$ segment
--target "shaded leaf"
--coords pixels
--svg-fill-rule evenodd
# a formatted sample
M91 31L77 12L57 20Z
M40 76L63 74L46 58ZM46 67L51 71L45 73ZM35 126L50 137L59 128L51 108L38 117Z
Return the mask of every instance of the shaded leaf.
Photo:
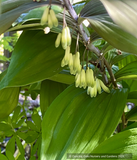
M19 89L18 87L16 88L8 88L0 90L0 105L1 103L0 108L0 119L4 118L10 114L14 109L17 105L19 96Z
M71 75L68 70L64 70L59 73L49 78L50 80L62 83L67 84L71 84L75 82L75 76Z
M127 126L123 131L135 128L137 128L137 122L136 122L132 123L132 124Z
M104 92L95 98L91 98L87 95L85 90L81 89L77 89L72 85L62 92L52 103L45 114L42 123L42 136L41 155L41 159L47 159L51 160L56 159L65 159L67 153L89 153L103 141L110 137L117 125L122 114L123 110L125 106L127 94L127 89L119 90L112 90L110 94ZM55 119L51 119L52 116Z
M27 123L28 128L30 128L30 129L35 131L39 131L39 130L33 122L29 121L25 122Z
M40 149L41 141L41 134L33 146L31 151L31 155L32 157L35 153L36 155L36 151L38 150L39 147Z
M120 55L118 55L113 58L110 63L112 64L110 65L116 64L120 61L131 54L127 53L123 53Z
M41 84L40 97L40 106L42 114L43 116L44 114L45 113L47 109L55 98L64 90L66 89L68 85L56 82L49 80L44 80L44 82L43 80Z
M29 131L26 133L27 137L25 139L26 144L27 143L31 143L35 142L39 135L39 133L35 131Z
M12 153L11 152L6 150L6 155L9 160L15 160L15 159Z
M11 121L13 122L11 123L16 123L18 120L21 109L21 107L19 106L17 106L14 111Z
M0 24L1 22L0 29L0 34L6 31L11 25L21 14L22 13L24 13L32 9L43 6L45 3L45 5L49 4L49 1L43 1L40 3L34 3L33 1L29 2L31 0L27 1L29 3L26 3L26 0L25 0L25 4L23 0L23 2L20 2L19 0L17 1L16 1L12 3L13 5L14 6L10 6L10 4L12 2L8 1L6 2L8 3L4 2L6 3L2 5L2 8L6 7L4 8L7 8L2 10L4 11L1 11L6 13L1 14L0 19ZM61 4L57 1L52 0L54 1L52 1L53 4L57 4L59 5ZM8 6L9 4L9 7L6 6ZM19 3L19 7L18 5ZM8 12L5 12L6 11Z
M21 154L22 155L26 154L25 153L23 146L19 138L16 136L16 142L19 150Z
M6 156L2 154L0 154L0 159L3 160L8 160Z
M34 110L31 118L32 118L33 121L39 130L40 132L41 126L41 121L42 121L40 116L37 111L38 110Z
M115 73L115 77L117 80L118 81L125 79L137 79L137 61L133 61L135 62L132 62L128 64L121 69L117 72Z
M58 73L62 70L61 65L61 61L64 55L64 51L60 45L60 47L56 49L54 43L56 39L57 34L51 33L50 32L47 36L41 31L25 31L21 36L18 41L12 54L11 61L6 75L2 80L0 84L0 88L2 88L12 86L19 86L28 85L28 84L37 82L50 77ZM75 45L75 41L74 40L70 51L74 52ZM79 46L83 47L82 45Z
M6 154L8 150L12 155L14 155L15 149L15 137L13 135L8 142L6 146Z
M130 121L137 121L137 106L135 107L129 111L126 115L126 119Z

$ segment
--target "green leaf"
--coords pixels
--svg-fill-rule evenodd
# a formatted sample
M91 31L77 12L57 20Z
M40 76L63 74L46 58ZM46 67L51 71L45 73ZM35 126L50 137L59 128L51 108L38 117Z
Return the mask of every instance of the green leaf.
M22 156L23 154L24 156L25 152L23 146L19 138L18 137L17 135L16 138L16 142L19 150Z
M17 105L18 101L19 93L19 88L8 88L0 90L0 105L1 103L0 108L0 119L4 118L10 114L14 109Z
M0 126L0 131L2 136L12 136L14 132L13 131L10 125L6 123L2 123L1 121Z
M34 156L32 155L36 154L37 149L40 148L41 142L41 134L39 137L32 148L31 152L31 156Z
M78 4L74 4L73 7L76 13L79 14L85 5L85 3L80 3Z
M9 160L15 160L15 159L12 153L11 152L6 150L6 155ZM14 143L14 145L15 145L15 144ZM12 147L13 147L13 146L12 145Z
M31 98L34 100L37 98L38 94L37 92L33 91L31 91Z
M26 85L40 81L53 76L54 75L58 73L62 70L61 65L61 59L62 61L64 55L64 51L60 45L60 47L56 49L54 44L56 39L57 34L51 33L50 32L47 36L41 31L37 31L33 30L35 31L27 31L22 34L18 41L12 54L11 60L6 76L2 79L0 87L1 88L12 86L21 86ZM75 48L75 41L73 41L71 52L74 52ZM83 47L83 44L79 46Z
M49 78L50 80L62 83L66 84L70 84L69 85L75 82L75 76L71 75L69 71L68 70L64 70L59 73Z
M8 150L12 155L14 155L15 149L15 137L13 135L8 142L6 146L6 154Z
M133 35L133 36L137 37L137 30L136 25L137 27L137 20L136 22L137 16L137 1L124 1L120 0L114 1L116 0L107 1L109 0L101 0L101 1L105 7L107 11L115 23L119 25L120 27L126 31L127 31Z
M38 110L34 110L31 118L32 118L33 121L39 130L40 132L41 126L41 118L37 111Z
M8 160L6 156L2 154L0 154L0 159L3 160Z
M119 69L120 69L127 65L128 64L137 60L137 57L134 55L129 55L127 56L120 61L118 63ZM122 51L122 53L123 53L123 52Z
M132 124L127 126L123 131L135 128L137 128L137 122L136 122L132 123Z
M33 156L28 160L36 160L36 158L37 157Z
M20 155L18 158L18 160L25 160L25 159L24 155Z
M43 80L41 84L40 97L40 106L42 114L43 116L44 114L45 113L47 109L55 98L65 89L66 89L68 85L52 81L48 80L44 80L44 82Z
M105 141L101 144L94 150L93 151L92 153L120 153L118 154L123 153L132 153L132 159L137 159L137 129L132 129L130 130L129 130L119 133L116 135L112 137Z
M26 144L27 143L31 143L35 142L39 135L39 133L35 131L29 131L26 133L27 137L25 139Z
M6 57L2 55L0 55L0 60L5 62L10 60L9 59L9 58Z
M39 131L39 130L36 125L32 122L30 121L25 122L27 123L28 128L32 130L40 132Z
M130 102L135 104L136 106L137 104L137 91L132 91L132 88L129 88L131 92L129 92L127 102ZM136 86L135 85L135 89L134 87L133 90L136 90ZM136 82L136 84L137 85L137 81L133 81Z
M115 56L111 61L111 63L110 61L111 65L116 64L120 61L126 57L130 56L129 55L129 53L125 53L125 51L123 54L123 51L121 55L119 55Z
M79 22L83 21L84 19L88 19L90 23L92 28L103 38L111 45L116 48L129 53L137 54L137 38L136 38L129 33L121 29L118 25L114 24L109 16L108 16L106 11L102 3L98 0L92 0L85 6L81 12L81 17L79 17Z
M104 92L95 98L91 98L87 95L85 90L77 88L72 85L62 92L52 103L45 114L42 123L42 134L41 155L41 159L47 159L51 160L56 159L65 159L67 153L89 153L102 142L111 136L117 125L122 114L123 110L125 106L127 95L127 89L116 90L112 90L110 94Z
M11 121L13 122L11 123L15 123L19 120L18 119L21 109L21 107L19 106L17 106L14 111Z
M125 58L118 62L119 69L123 68L124 67L128 64L137 60L137 57L133 55L130 55L126 57ZM137 86L137 81L136 80L132 80L128 79L129 80L124 80L124 82L126 82L130 88L130 93L132 91L136 91L137 89L136 90Z
M118 81L125 79L137 79L137 61L133 61L135 62L132 62L128 64L117 72L115 73L115 77L117 80Z
M130 121L137 121L137 106L135 107L129 111L126 115L126 119Z
M1 14L0 19L0 34L6 31L12 24L21 14L26 12L32 9L43 6L45 3L45 5L49 4L49 1L44 2L43 0L41 3L34 3L32 0L30 3L30 0L28 1L25 0L25 4L23 0L23 2L21 2L18 0L17 1L16 0L14 4L14 1L10 7L10 3L12 2L8 1L10 2L7 1L7 4L5 1L5 4L2 4L3 11L1 11L6 13ZM57 4L60 5L60 3L56 1L53 0L52 2L53 4ZM7 7L8 5L9 7ZM27 2L29 3L26 3Z

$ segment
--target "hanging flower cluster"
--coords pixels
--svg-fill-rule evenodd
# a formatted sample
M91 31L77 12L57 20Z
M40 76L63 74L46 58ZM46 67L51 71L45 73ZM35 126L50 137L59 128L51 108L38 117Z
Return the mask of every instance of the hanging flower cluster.
M94 71L90 68L89 68L87 63L86 71L81 64L80 59L80 54L77 50L75 54L70 53L71 40L71 36L69 27L67 26L66 21L63 21L64 24L63 25L62 33L60 33L58 34L55 42L55 46L56 48L59 47L60 43L62 44L62 48L65 50L65 54L61 62L61 67L68 66L72 75L75 75L75 86L78 87L86 89L87 87L87 94L91 96L92 97L96 97L98 92L98 94L101 94L101 90L102 88L105 92L110 93L110 91L108 87L106 87L104 83L99 79L94 76ZM41 24L43 25L48 22L48 25L51 29L53 26L53 24L56 28L58 25L58 21L55 14L53 10L48 7L47 7L44 12L41 19Z

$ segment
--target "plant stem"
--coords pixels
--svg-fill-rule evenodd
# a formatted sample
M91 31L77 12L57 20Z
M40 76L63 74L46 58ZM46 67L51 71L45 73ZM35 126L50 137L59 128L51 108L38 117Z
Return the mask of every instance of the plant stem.
M25 114L25 118L27 121L27 118L25 110L25 103L27 99L27 96L25 96L24 103L23 101L22 108Z
M104 57L104 63L106 66L110 76L112 82L115 88L116 87L117 88L116 80L110 66L106 59Z

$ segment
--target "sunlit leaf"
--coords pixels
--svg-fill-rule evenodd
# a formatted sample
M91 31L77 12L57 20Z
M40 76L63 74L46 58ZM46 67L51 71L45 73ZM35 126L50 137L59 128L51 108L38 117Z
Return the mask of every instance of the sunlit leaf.
M133 0L129 1L117 0L118 1L114 0L110 0L112 1L106 0L101 0L102 4L103 3L109 14L115 23L119 25L122 28L130 33L137 38L137 20L136 22L137 16L137 1Z
M132 159L137 159L137 129L132 129L130 130L129 130L119 133L116 135L112 137L105 141L101 144L94 150L93 151L92 153L106 153L104 154L109 153L107 154L112 153L110 154L114 153L118 154L119 152L119 154L124 153L129 153L131 154L132 152ZM118 160L122 159L120 158L118 158ZM130 159L131 159L131 155L130 154ZM108 158L104 159L107 160L107 159ZM129 158L125 158L128 159L129 159Z

